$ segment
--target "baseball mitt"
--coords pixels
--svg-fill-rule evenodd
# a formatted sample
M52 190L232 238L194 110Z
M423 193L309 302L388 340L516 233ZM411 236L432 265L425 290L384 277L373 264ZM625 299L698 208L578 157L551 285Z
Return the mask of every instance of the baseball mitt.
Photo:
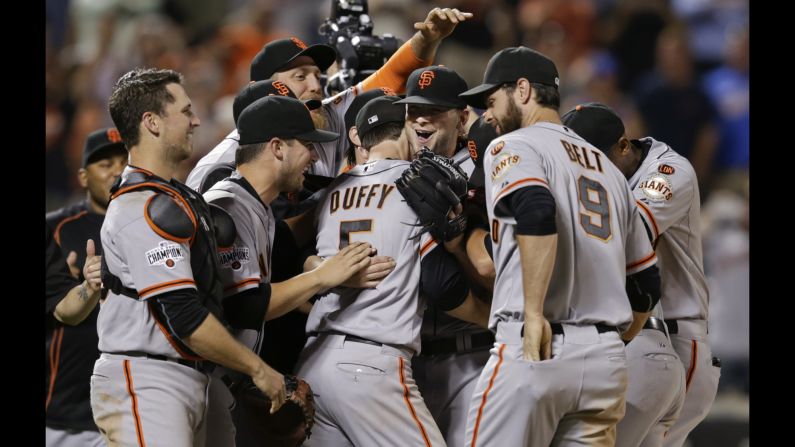
M294 376L285 375L286 401L274 414L270 414L271 400L247 377L231 389L245 416L248 420L248 426L256 431L256 437L262 446L273 446L296 447L301 445L310 436L314 421L315 410L312 390L307 382Z
M417 157L395 182L398 189L405 200L418 216L421 229L415 238L428 231L438 241L447 241L451 240L463 232L466 226L466 217L462 214L450 219L449 214L461 201L467 195L467 176L463 170L457 166L448 158L435 154L429 150L425 149L418 152Z

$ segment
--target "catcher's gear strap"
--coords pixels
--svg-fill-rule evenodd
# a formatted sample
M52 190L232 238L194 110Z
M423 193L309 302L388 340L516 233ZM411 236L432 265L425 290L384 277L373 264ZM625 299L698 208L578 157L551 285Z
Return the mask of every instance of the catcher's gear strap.
M237 235L234 221L227 211L217 205L210 203L208 203L213 226L214 226L216 241L219 249L230 248L234 243Z
M267 283L261 283L258 287L244 290L239 293L226 297L223 302L224 315L231 326L236 329L250 329L257 330L261 328L268 308L271 296L271 285Z
M203 194L218 182L230 176L235 169L235 165L232 163L219 163L212 166L208 171L198 190L199 193Z
M179 289L160 294L151 299L152 305L150 309L159 323L168 331L171 336L181 340L191 335L206 318L209 313L208 309L199 303L196 289Z
M557 233L555 218L556 208L554 197L546 187L534 185L514 191L501 201L494 211L499 215L513 215L516 222L515 234L540 236L553 234ZM499 213L498 210L505 211L505 214Z
M654 308L660 299L661 293L659 270L656 264L652 266L634 274L627 276L626 285L626 291L633 311L642 313L649 312Z
M429 303L435 305L439 310L448 311L456 308L464 302L469 292L469 287L454 256L438 245L421 260L421 288Z
M172 197L165 194L154 194L147 201L144 214L147 222L152 229L159 235L167 239L182 243L188 243L195 233L196 227L196 221L187 215L187 210Z

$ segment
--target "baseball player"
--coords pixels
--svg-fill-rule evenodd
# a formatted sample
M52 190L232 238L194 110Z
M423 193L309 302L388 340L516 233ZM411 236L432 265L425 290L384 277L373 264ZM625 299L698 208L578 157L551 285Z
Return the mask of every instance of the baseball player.
M328 258L355 241L368 241L383 255L395 258L397 266L376 288L361 289L337 288L322 296L314 305L307 324L308 340L297 366L298 375L306 378L315 391L316 423L307 445L331 446L348 445L445 445L444 439L421 397L412 376L411 358L420 348L419 332L424 304L419 291L430 300L440 300L439 307L457 310L472 298L454 260L426 234L414 239L416 215L396 190L395 182L408 166L408 147L396 143L403 130L404 110L393 103L399 98L387 96L369 101L357 115L356 124L363 146L369 150L370 160L341 175L329 186L327 195L318 208L317 255Z
M494 344L493 334L484 327L450 317L444 312L431 306L424 314L421 336L422 352L411 362L418 388L449 446L464 446L467 415L473 391L481 371L489 357L489 350ZM466 82L460 75L448 67L430 66L417 69L409 77L406 88L406 98L396 103L406 105L405 131L414 154L422 147L427 147L435 153L458 161L461 168L470 176L474 168L469 152L463 144L469 113L463 100L457 96L468 89ZM484 308L484 314L488 314L488 304L477 299L478 304Z
M342 168L340 173L346 172L355 166L367 162L369 154L367 150L361 146L361 143L355 123L356 116L361 108L372 99L383 96L395 96L395 92L389 88L383 87L366 91L357 95L353 100L344 115L344 122L350 144L346 152L346 163Z
M601 104L591 103L578 106L564 117L564 124L602 149L629 181L648 234L658 255L662 280L662 299L655 312L656 319L650 319L640 337L626 347L631 364L627 414L618 427L618 445L637 445L643 437L643 428L650 426L652 415L659 421L650 428L642 445L682 446L689 433L708 413L716 394L720 373L719 362L712 356L707 334L708 290L703 268L700 222L700 199L697 179L690 163L667 145L650 137L630 140L625 133L623 123L614 111ZM684 366L674 374L670 366L675 353ZM664 337L665 327L658 319L664 315L671 341ZM685 397L681 395L680 386L686 390ZM636 379L642 387L633 386Z
M48 313L53 312L56 319L65 324L55 323L53 328L47 332L48 363L47 368L46 434L47 444L52 446L89 445L103 445L101 436L92 418L89 395L89 380L94 363L99 355L97 344L96 320L99 310L96 304L99 297L98 293L92 303L77 313L77 318L83 321L73 326L74 321L64 317L64 300L54 308L48 307ZM86 189L86 197L82 202L47 213L46 222L53 230L52 238L62 252L68 254L67 259L73 274L80 282L85 276L75 266L84 265L91 256L101 254L100 231L109 200L111 186L127 164L127 153L116 128L103 128L90 133L84 145L82 167L78 172L78 179L82 187ZM90 249L96 253L87 253L87 243L90 239Z
M641 326L659 297L659 280L654 252L647 238L631 192L621 173L604 159L603 153L560 124L557 68L549 58L527 47L511 47L498 52L488 63L483 83L461 95L471 106L485 109L486 119L495 125L500 136L489 144L484 162L488 216L491 222L496 276L490 328L496 332L496 342L476 387L467 423L467 445L614 445L616 424L624 415L627 367L623 340L630 340L641 327L629 327L634 318Z
M129 152L129 164L111 191L111 198L101 230L103 261L102 282L108 293L100 308L97 324L99 356L90 379L92 414L106 442L113 445L204 445L209 366L204 359L251 376L253 381L272 401L272 412L284 402L286 392L283 377L230 335L219 320L222 289L218 275L217 246L229 246L234 240L234 224L224 211L210 206L190 188L171 178L179 162L190 157L193 133L200 122L182 85L182 75L171 70L137 69L124 74L117 82L109 100L110 114Z
M230 177L217 183L203 195L208 203L217 205L227 211L235 222L236 236L233 246L219 249L221 261L220 277L224 287L223 310L235 337L254 352L259 352L264 322L282 315L300 305L318 292L338 285L369 264L370 245L362 243L352 244L314 270L278 283L271 283L269 274L272 270L271 257L275 220L269 206L280 192L298 192L303 185L303 174L317 158L312 144L337 139L337 134L315 129L308 110L296 99L275 96L258 99L244 110L239 119L240 145L236 155L236 169ZM244 418L236 416L234 426L227 410L224 425L219 426L208 416L208 446L235 446L235 424L240 432ZM217 367L212 376L225 381L214 380L210 387L220 386L219 394L226 394L225 398L216 400L211 390L210 412L231 408L232 396L223 382L236 381L234 372Z

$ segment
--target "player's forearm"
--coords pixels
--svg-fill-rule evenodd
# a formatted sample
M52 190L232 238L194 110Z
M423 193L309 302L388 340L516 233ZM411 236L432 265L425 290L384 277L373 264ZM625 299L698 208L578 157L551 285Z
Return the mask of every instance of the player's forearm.
M642 329L647 320L651 314L651 312L637 312L633 311L633 320L630 326L626 331L621 334L621 338L625 341L629 341L633 339Z
M318 267L323 261L323 259L316 255L310 255L305 261L303 267L304 272L308 272Z
M271 284L272 293L271 298L266 315L266 321L279 317L297 308L301 305L306 302L314 295L323 289L323 284L316 269L315 270L304 273L282 282Z
M467 240L466 247L467 256L471 260L472 264L476 270L478 275L481 280L481 284L489 290L493 290L494 281L496 276L496 273L493 261L486 248L484 242L489 233L485 230L481 228L474 228Z
M91 292L85 281L83 283L69 290L67 294L56 306L53 312L54 317L61 323L69 325L76 325L80 323L88 317L98 302L100 294L99 290Z
M477 298L470 291L463 303L454 309L447 311L447 314L461 320L476 324L481 327L487 328L490 314L490 305Z
M204 321L188 336L182 340L193 350L204 358L222 366L241 372L250 376L261 375L267 365L252 351L237 341L232 336L213 314L208 314Z
M524 300L524 308L525 314L543 315L544 302L548 288L555 262L557 247L557 234L540 236L518 235L516 237L519 248L522 273Z

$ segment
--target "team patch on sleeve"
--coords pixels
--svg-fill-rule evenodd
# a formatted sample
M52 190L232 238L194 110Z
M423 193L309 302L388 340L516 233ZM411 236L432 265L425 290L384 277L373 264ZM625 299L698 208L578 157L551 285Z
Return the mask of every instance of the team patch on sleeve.
M230 268L233 270L239 270L243 264L249 263L250 259L249 249L245 247L233 247L228 250L220 251L219 255L222 268Z
M149 266L159 266L164 265L166 268L173 269L177 262L181 262L184 258L183 249L181 245L166 241L161 241L157 247L150 250L145 253L146 259Z
M666 164L662 164L658 166L658 172L666 175L670 175L674 174L675 171L674 167Z
M496 181L500 179L514 166L522 159L518 155L508 152L507 152L495 158L492 164L492 168L491 177L492 181Z
M667 201L671 199L673 195L673 186L670 179L667 175L660 173L654 173L641 182L638 186L648 200L657 202L662 201Z

